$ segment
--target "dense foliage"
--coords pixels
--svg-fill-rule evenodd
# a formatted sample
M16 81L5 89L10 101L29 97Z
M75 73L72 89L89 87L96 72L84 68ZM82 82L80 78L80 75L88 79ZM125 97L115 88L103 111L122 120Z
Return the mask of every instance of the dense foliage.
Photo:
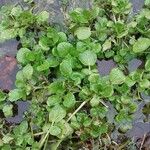
M23 10L21 6L5 6L1 7L0 12L1 19L0 24L0 42L14 38L20 39L21 47L18 52L16 57L19 65L19 70L17 74L15 83L16 87L7 94L1 91L0 96L0 108L3 112L6 118L13 114L12 110L14 102L21 100L29 100L30 107L24 118L23 122L17 125L9 127L5 126L5 119L0 119L0 150L28 150L49 149L54 150L58 148L73 149L79 149L77 147L86 141L110 136L111 132L115 129L125 132L132 128L133 115L138 106L138 101L142 100L139 94L143 93L150 94L150 57L149 53L150 47L150 0L145 0L145 7L140 13L133 17L131 10L132 5L126 0L100 0L95 2L94 6L89 10L78 8L71 12L67 21L67 31L62 31L49 25L48 21L49 17L49 13L45 11L37 14L32 13L32 8L29 10ZM109 75L103 76L98 72L97 65L97 60L102 60L112 59L117 63L116 67L112 69ZM127 70L128 62L134 58L139 58L143 60L143 66L131 72ZM116 111L115 115L109 110L110 104Z

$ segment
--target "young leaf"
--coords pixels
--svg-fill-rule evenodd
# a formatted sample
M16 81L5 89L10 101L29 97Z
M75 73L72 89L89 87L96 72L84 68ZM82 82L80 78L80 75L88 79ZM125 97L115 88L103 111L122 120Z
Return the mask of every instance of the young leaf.
M88 50L84 52L79 55L79 59L82 63L83 64L87 66L91 66L95 65L97 58L96 54L92 51Z
M83 40L88 39L91 35L91 29L88 27L80 27L75 31L75 35L77 35L77 37L79 40Z

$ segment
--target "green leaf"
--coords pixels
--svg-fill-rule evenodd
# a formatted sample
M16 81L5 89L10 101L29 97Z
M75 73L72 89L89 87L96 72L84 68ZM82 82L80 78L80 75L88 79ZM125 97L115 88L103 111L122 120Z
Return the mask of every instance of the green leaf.
M16 37L17 35L17 31L14 29L6 29L4 30L3 28L2 32L0 29L0 41L5 42L3 41L8 40Z
M54 136L56 136L60 134L61 133L61 129L57 126L55 125L51 127L50 130L50 134Z
M42 11L41 13L37 15L37 20L39 23L48 21L49 17L49 13L46 11Z
M74 49L73 45L67 42L62 42L58 44L57 49L58 55L61 57L66 57L67 54Z
M19 50L17 54L17 58L18 62L23 64L27 63L26 56L29 52L30 54L30 50L27 48L23 48L19 49Z
M143 79L143 80L139 82L140 87L143 88L149 88L150 86L150 81L147 79Z
M11 117L13 114L13 109L12 111L13 105L9 104L10 105L4 105L3 110L3 114L4 112L5 117Z
M76 102L75 97L73 94L74 93L68 92L70 93L67 93L64 97L63 105L68 108L70 108L74 106Z
M0 102L5 101L6 97L7 98L6 94L1 91L0 92Z
M22 10L21 6L15 6L17 7L13 7L13 9L11 11L11 15L16 16L14 17L18 17L22 12Z
M54 106L50 111L49 114L49 121L53 123L56 122L56 123L59 122L64 118L65 118L66 114L66 110L61 107L63 106L58 105Z
M14 101L16 101L22 98L23 98L23 94L22 90L18 89L13 89L15 90L11 90L8 95L9 95L9 100L13 102Z
M64 87L63 82L59 81L56 80L56 81L52 83L48 86L48 90L50 94L62 94L64 91Z
M27 79L31 79L33 74L33 67L29 64L25 66L22 71L23 72L23 76Z
M3 143L7 144L11 143L9 142L12 141L14 139L11 134L7 134L3 136L5 137L2 138Z
M145 67L146 71L150 71L150 60L147 60L145 64Z
M53 95L49 97L48 96L47 105L50 106L54 106L60 103L61 101L61 97L58 95Z
M72 66L70 61L68 60L63 60L63 61L60 65L60 71L62 75L69 77L72 73Z
M62 42L66 42L67 41L67 37L65 33L64 32L60 32L58 33L59 37L59 43Z
M150 0L145 0L145 4L146 6L150 6Z
M111 48L111 41L110 40L106 40L104 44L103 45L103 51L105 51Z
M90 102L90 105L93 107L98 106L100 101L100 100L99 96L95 95L94 95Z
M110 80L112 84L120 84L124 83L126 78L122 71L118 68L113 68L110 73Z
M45 60L41 65L37 66L37 71L41 72L49 69L50 65L50 64L48 60Z
M100 94L104 97L111 97L112 96L114 92L113 87L112 85L105 85L103 86L102 87L102 91L100 91Z
M133 46L133 50L135 53L139 53L144 51L148 49L150 46L150 39L146 38L141 38L143 37L140 38L135 42Z
M80 27L75 31L75 35L77 35L77 37L79 40L83 40L88 39L91 35L91 29L88 27Z
M97 58L96 54L92 51L88 50L84 52L79 55L79 59L82 63L83 64L87 66L91 66L95 65Z

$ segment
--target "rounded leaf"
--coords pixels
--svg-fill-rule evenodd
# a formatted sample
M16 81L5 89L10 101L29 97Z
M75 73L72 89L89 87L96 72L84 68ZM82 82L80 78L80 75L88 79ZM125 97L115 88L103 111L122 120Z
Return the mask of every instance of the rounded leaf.
M70 61L68 60L64 60L60 65L60 71L62 75L66 76L70 76L72 73L72 66Z
M50 110L49 115L49 121L52 122L56 122L56 123L61 121L66 115L66 110L61 107L60 105L57 105L55 106Z
M27 63L26 57L27 53L30 53L30 50L26 48L22 48L18 51L17 56L18 63L19 62L24 64Z
M74 97L73 93L67 93L69 94L65 95L63 105L68 108L70 108L74 106L76 102L75 99L75 95Z
M50 134L54 136L56 136L60 134L61 132L61 130L58 126L54 125L56 126L52 126L50 129Z
M73 45L67 42L62 42L58 44L57 49L58 55L61 57L66 57L66 56L69 52L70 51L73 49Z
M96 63L97 57L97 55L92 51L88 50L84 52L79 55L79 59L82 63L83 64L87 66L92 66Z
M118 68L113 68L110 73L110 80L112 84L120 84L124 83L126 78L122 71Z
M88 39L91 35L91 29L88 27L80 27L75 31L75 35L77 35L77 37L79 40L83 40Z
M29 64L25 66L22 71L23 72L23 76L27 79L31 79L33 74L33 67Z
M133 46L133 50L135 53L139 53L144 51L150 47L150 39L146 38L139 38L134 44Z

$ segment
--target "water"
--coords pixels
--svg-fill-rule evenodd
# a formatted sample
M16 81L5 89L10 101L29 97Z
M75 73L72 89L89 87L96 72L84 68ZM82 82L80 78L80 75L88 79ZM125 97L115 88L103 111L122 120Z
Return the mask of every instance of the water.
M98 69L100 75L103 76L109 75L110 71L118 65L111 59L109 60L103 60L99 61L98 59L97 63Z

